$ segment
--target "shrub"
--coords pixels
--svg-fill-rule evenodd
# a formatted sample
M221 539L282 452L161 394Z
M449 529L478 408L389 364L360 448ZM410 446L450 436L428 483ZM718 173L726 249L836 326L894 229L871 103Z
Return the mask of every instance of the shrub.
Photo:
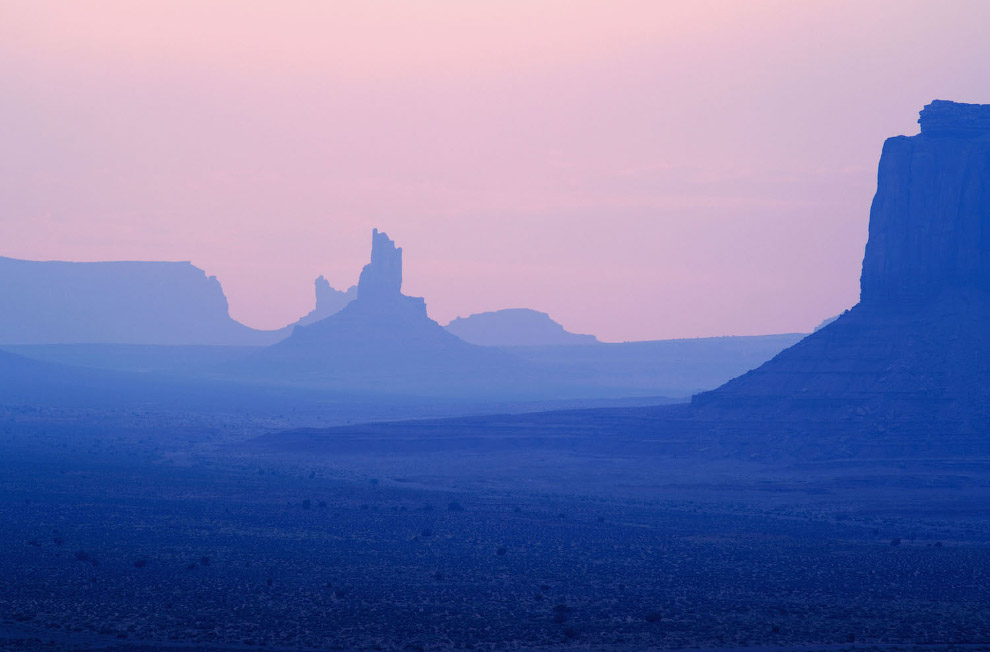
M89 554L84 550L77 550L74 555L75 559L79 561L89 561L91 558Z
M890 541L890 545L895 547L900 545L901 543L901 538L897 537L895 537Z
M147 559L143 558L142 558L135 560L133 563L134 567L138 568L142 568L146 567L148 563Z
M652 611L645 614L644 619L649 623L656 623L662 621L662 614L658 611Z
M465 511L463 507L458 501L453 501L448 504L448 511L453 512L460 512Z
M506 547L502 546L497 549L496 552L497 555L501 556L505 555L507 551Z

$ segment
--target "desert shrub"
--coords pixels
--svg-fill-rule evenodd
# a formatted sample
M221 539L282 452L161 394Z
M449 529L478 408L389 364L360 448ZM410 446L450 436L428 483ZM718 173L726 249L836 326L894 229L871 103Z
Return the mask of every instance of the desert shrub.
M662 614L658 611L652 611L645 614L644 618L646 622L651 623L656 623L662 621Z
M201 565L208 566L210 565L211 561L209 556L204 556L199 559Z
M890 541L890 545L895 547L900 545L901 543L901 538L897 537L895 537Z
M567 638L574 639L578 637L579 633L577 629L573 626L569 626L563 629L563 633Z
M421 536L425 538L429 538L429 537L433 536L433 531L429 528L424 528L421 532Z
M505 555L507 551L506 547L502 546L502 547L497 548L496 553L497 555L501 556Z
M74 554L75 559L79 561L90 561L91 559L90 555L84 550L77 550Z
M142 568L147 567L148 563L147 559L143 558L139 558L133 562L134 567L137 568Z
M463 506L457 501L453 501L448 504L448 511L455 512L460 512L465 511Z
M307 498L302 501L302 508L305 509L310 509L312 506L312 502L311 500Z

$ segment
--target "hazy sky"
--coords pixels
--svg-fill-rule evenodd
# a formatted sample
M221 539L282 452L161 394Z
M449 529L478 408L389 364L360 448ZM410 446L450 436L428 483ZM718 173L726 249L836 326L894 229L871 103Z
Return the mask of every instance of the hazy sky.
M313 279L323 273L336 288L354 284L369 253L371 227L383 228L405 249L405 292L426 297L431 316L444 323L455 316L510 306L545 310L570 329L614 340L801 331L854 304L878 157L885 136L917 133L917 111L933 98L990 103L990 2L662 2L658 0L416 0L335 2L0 0L0 256L79 260L138 259L189 260L221 279L234 317L256 327L280 327L313 307Z

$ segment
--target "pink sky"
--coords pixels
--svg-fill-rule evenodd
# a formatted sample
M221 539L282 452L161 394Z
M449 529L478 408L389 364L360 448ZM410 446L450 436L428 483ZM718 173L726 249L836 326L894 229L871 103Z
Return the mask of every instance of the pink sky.
M126 259L189 260L221 279L235 317L254 327L279 327L312 308L314 278L322 273L340 289L355 283L369 252L371 227L385 229L405 250L405 292L426 298L431 316L444 323L455 316L508 307L529 307L548 312L568 328L612 341L807 330L855 302L878 157L885 136L917 133L917 111L933 98L990 103L990 2L700 2L540 0L121 2L0 0L0 255L36 259L95 260Z

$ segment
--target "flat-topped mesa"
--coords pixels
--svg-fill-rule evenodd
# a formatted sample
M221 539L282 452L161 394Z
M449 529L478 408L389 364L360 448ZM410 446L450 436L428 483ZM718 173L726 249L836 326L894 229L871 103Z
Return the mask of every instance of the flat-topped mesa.
M933 100L930 104L926 105L920 113L919 122L922 134L933 137L968 137L986 135L990 135L990 105L960 103L942 100Z
M861 279L861 302L866 305L881 304L910 304L927 301L949 290L975 289L990 293L990 105L960 104L936 99L920 113L921 134L915 136L890 138L885 142L879 166L877 191L871 208L869 232Z
M362 301L394 298L401 295L402 275L402 249L396 247L394 242L384 233L374 228L372 238L372 249L370 263L364 266L359 278L358 289L358 296Z

